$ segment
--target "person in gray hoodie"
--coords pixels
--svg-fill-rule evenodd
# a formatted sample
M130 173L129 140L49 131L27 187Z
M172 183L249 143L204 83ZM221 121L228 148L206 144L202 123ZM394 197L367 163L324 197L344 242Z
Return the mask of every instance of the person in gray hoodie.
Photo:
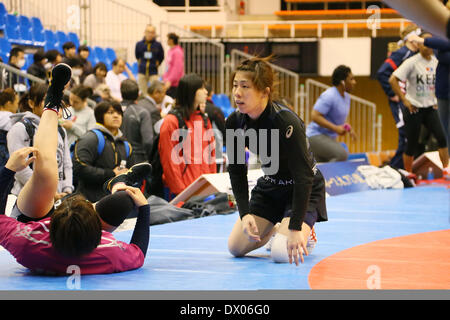
M123 113L121 105L117 102L105 101L97 105L94 112L97 123L93 128L85 133L75 144L73 156L73 166L74 174L78 180L76 192L80 193L91 202L96 202L109 193L103 189L104 183L114 176L127 172L127 168L131 167L129 161L130 155L134 152L130 147L127 152L128 143L124 137L120 129L122 123ZM98 148L100 140L94 130L102 134L103 147L100 154Z
M21 148L31 146L34 136L34 132L37 130L44 107L44 100L48 86L45 84L34 84L24 96L20 99L19 104L20 113L13 114L10 118L12 125L7 135L7 140L8 150L10 154ZM57 191L55 195L55 201L73 192L74 190L72 178L73 177L72 164L66 131L62 128L58 132L58 144L57 153L58 173L59 181ZM15 174L15 182L11 192L12 194L17 196L27 181L31 178L33 171L32 167L28 167ZM27 124L33 129L29 132L27 130Z
M141 105L137 104L137 100L139 95L139 88L137 82L128 78L121 83L121 94L123 99L121 103L124 114L121 129L124 135L133 147L133 153L130 159L130 165L149 161L149 157L152 149L154 137L152 118L148 110Z

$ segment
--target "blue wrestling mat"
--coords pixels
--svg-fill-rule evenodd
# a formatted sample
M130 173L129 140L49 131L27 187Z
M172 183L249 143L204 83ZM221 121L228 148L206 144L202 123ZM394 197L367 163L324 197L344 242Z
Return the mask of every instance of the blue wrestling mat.
M32 274L15 262L14 258L5 250L0 249L0 290L71 290L75 289L88 290L153 290L157 291L180 290L291 290L311 289L308 283L308 275L311 269L323 259L342 250L373 241L425 232L449 229L449 189L442 187L418 187L410 189L371 191L358 192L329 197L327 201L329 222L316 224L318 243L315 249L302 265L277 264L271 261L268 252L262 248L243 258L234 258L227 251L227 238L239 214L208 217L155 226L151 227L150 243L145 263L141 269L117 274L82 276L76 288L70 275L63 277L38 276ZM115 233L116 237L120 240L128 242L133 231L127 230Z

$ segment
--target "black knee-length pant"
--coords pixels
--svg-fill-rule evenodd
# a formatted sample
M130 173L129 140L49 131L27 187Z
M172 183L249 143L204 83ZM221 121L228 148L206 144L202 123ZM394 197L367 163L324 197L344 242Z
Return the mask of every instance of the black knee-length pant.
M424 108L418 108L418 112L412 114L406 107L403 113L404 117L407 142L405 154L409 156L413 156L414 155L419 143L420 129L422 124L433 134L437 141L439 148L443 148L447 147L447 143L445 134L440 120L438 111L431 106Z

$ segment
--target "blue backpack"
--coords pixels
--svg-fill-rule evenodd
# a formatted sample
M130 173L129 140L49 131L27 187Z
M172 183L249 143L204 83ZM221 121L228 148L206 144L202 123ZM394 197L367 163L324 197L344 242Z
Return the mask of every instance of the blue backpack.
M105 145L105 138L103 133L98 129L92 129L91 131L95 133L97 137L98 142L97 149L97 155L101 155L104 149ZM128 141L124 141L127 159L129 157L131 148L129 143ZM78 142L76 140L75 143L74 141L70 147L71 155L72 159L73 157L75 148L75 144Z

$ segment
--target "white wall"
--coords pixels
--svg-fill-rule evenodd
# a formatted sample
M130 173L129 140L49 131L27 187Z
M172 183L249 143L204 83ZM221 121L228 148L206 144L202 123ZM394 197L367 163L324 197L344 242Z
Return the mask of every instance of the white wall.
M352 73L356 76L370 76L371 60L371 38L366 37L364 38L323 38L319 40L319 76L331 76L333 71L337 66L342 64L348 66L352 69Z
M279 0L247 0L246 3L247 7L246 9L246 13L250 15L270 15L277 11L281 10L281 5Z

